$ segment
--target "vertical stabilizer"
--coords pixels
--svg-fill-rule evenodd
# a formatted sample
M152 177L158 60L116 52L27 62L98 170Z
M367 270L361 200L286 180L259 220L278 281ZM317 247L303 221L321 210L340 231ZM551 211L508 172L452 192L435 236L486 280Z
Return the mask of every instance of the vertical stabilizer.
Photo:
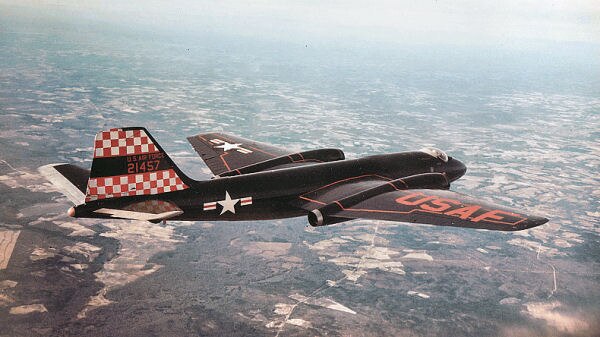
M96 135L94 143L94 156L89 179L87 185L85 202L104 199L140 195L154 195L187 189L191 180L180 171L173 162L152 137L145 128L137 127L112 129L100 132Z

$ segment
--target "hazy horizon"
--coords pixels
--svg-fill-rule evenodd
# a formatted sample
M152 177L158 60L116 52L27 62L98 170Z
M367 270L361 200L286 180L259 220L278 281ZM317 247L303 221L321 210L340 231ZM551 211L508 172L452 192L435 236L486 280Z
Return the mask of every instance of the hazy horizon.
M573 42L600 44L600 3L593 1L546 1L536 0L522 1L512 0L496 4L470 0L413 2L409 1L338 1L322 3L317 1L305 1L274 4L268 1L226 1L216 4L206 1L190 1L182 0L166 3L159 1L128 2L110 1L11 1L1 0L0 5L12 14L25 13L63 20L86 20L90 22L122 24L136 29L143 28L161 31L176 31L194 33L223 33L246 36L260 36L271 39L338 42L346 40L374 41L384 43L483 45L505 45L520 44L538 41L558 43Z

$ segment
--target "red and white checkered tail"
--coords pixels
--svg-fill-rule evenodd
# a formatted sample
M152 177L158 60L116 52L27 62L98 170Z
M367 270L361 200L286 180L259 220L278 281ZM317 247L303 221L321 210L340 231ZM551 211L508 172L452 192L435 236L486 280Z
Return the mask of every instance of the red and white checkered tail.
M152 195L177 191L187 189L191 180L182 173L152 137L145 128L133 127L114 129L100 132L96 135L94 145L94 157L86 192L85 202L110 198L146 195Z

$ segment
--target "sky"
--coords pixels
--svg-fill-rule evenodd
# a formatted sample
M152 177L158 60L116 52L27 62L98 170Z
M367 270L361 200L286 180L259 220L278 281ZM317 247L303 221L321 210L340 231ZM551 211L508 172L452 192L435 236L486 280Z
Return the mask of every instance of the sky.
M423 1L399 0L290 1L241 1L237 0L207 1L178 0L172 1L124 1L114 0L100 1L56 0L52 1L14 0L0 0L0 7L4 13L31 13L67 20L88 20L92 22L105 22L160 31L180 31L192 33L206 33L217 32L235 35L246 35L271 39L310 41L374 41L390 43L481 45L527 44L531 41L562 43L578 42L600 44L600 0L557 0L553 1L533 0L483 1L475 0L427 0Z

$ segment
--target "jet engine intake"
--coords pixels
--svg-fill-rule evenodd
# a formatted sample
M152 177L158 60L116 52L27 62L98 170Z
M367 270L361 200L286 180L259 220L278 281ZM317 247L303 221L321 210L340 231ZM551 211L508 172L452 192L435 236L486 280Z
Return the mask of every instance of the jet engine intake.
M314 227L330 225L351 220L353 219L340 217L325 216L318 210L320 209L316 209L309 212L308 217L309 224Z

